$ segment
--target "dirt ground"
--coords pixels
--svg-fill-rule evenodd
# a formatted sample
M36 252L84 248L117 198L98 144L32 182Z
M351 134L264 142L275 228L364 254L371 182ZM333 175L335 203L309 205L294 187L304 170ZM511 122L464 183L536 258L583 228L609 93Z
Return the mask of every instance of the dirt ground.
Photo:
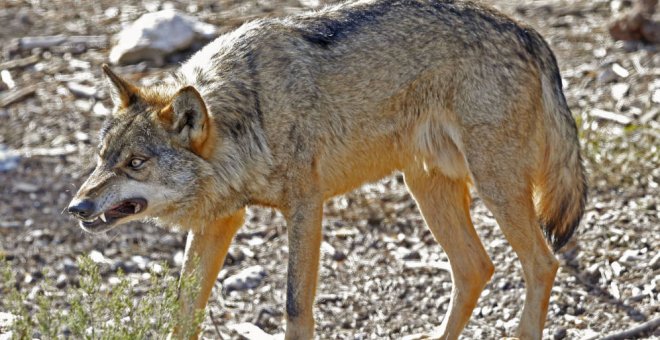
M228 31L248 19L266 15L279 16L317 5L314 0L202 1L141 1L5 0L0 3L0 71L6 70L13 80L14 88L0 81L0 156L0 214L0 250L17 270L23 291L31 291L42 278L41 272L46 268L59 288L76 284L75 258L82 254L101 253L108 263L102 267L106 281L121 267L141 285L149 284L140 277L154 261L169 261L175 276L184 245L185 235L138 223L122 226L102 236L87 235L62 211L92 166L97 133L110 105L102 81L100 65L107 60L113 34L145 12L172 6ZM660 215L658 211L660 174L660 57L657 45L611 41L605 24L630 2L616 0L534 1L493 0L493 4L506 13L533 26L543 34L557 54L570 107L577 118L590 181L590 195L584 220L571 243L557 254L562 263L551 297L544 339L595 339L660 318ZM323 254L315 316L318 339L394 339L438 327L448 306L451 280L444 264L448 259L427 230L399 175L395 175L328 202L325 210ZM206 316L203 335L208 338L235 337L229 326L249 321L270 334L283 333L287 246L285 222L278 212L255 206L249 209L248 221L235 240L210 301L211 315ZM522 308L524 285L519 262L488 211L477 197L472 206L473 221L497 269L461 338L466 339L491 339L514 335ZM169 58L166 66L158 67L145 63L118 67L118 72L141 84L153 83L193 51ZM225 279L247 268L261 265L266 276L252 289L230 291L221 287ZM20 38L61 34L67 36L94 36L93 40L44 48L28 46ZM660 338L658 327L635 335L641 337Z

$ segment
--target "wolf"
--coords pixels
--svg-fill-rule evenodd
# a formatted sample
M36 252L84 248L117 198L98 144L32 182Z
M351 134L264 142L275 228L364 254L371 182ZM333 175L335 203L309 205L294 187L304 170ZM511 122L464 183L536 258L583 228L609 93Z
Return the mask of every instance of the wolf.
M96 168L76 193L68 209L88 232L102 232L132 220L147 220L188 233L182 274L196 274L201 284L195 298L181 299L181 313L203 310L234 235L243 223L247 205L278 208L286 218L289 247L286 299L286 339L311 339L314 333L313 307L318 275L324 200L400 171L428 227L450 260L453 287L447 313L436 332L422 335L429 338L457 339L495 268L475 231L470 216L471 188L475 188L521 261L527 291L517 336L522 339L540 339L558 263L552 252L560 249L576 230L584 210L587 188L575 122L567 105L555 56L539 33L483 5L461 0L369 0L340 4L289 17L255 20L215 39L176 70L172 83L140 88L103 66L115 108L101 129Z

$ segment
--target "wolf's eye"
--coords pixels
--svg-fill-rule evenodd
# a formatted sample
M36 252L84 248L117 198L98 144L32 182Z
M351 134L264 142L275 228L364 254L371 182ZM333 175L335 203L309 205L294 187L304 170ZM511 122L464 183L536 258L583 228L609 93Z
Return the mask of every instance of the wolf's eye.
M130 160L129 165L133 170L135 170L140 169L144 164L145 160L138 158L134 158Z

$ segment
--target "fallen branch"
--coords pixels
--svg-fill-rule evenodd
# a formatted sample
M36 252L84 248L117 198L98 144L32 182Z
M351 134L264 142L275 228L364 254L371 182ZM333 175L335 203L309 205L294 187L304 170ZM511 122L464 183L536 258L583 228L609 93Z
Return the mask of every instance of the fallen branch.
M30 56L23 58L11 60L4 62L0 63L0 69L8 69L24 67L33 64L37 63L39 60L39 56L37 55L30 55Z
M660 325L660 316L658 318L645 322L637 326L617 333L611 334L602 338L601 340L618 340L629 339L645 334L650 333L657 329Z
M53 157L64 156L72 154L78 151L77 146L72 144L67 144L62 146L50 148L37 147L33 148L26 148L15 150L0 150L0 159L10 157Z
M595 108L590 111L590 115L597 118L612 121L623 125L627 125L631 123L632 119L624 115Z
M4 108L25 98L32 95L36 92L37 87L36 85L27 86L22 88L17 88L0 97L0 108Z
M660 109L657 107L653 109L646 113L639 119L641 124L646 124L652 120L660 113Z
M74 36L56 35L54 36L39 36L18 38L17 43L18 48L24 50L30 50L34 48L49 48L57 46L69 46L82 45L86 47L101 48L107 47L108 43L108 38L105 36Z
M451 272L451 267L448 262L436 261L431 262L413 261L404 261L404 268L412 270L421 269L434 269L446 271Z
M212 308L209 308L209 314L216 332L216 335L222 339L224 340L224 338L217 325L217 324Z
M583 274L579 268L566 262L565 268L581 283L587 287L592 291L596 293L597 298L614 305L620 308L624 309L628 312L636 311L634 308L626 304L619 299L613 297L611 293L599 286L591 283ZM605 340L611 340L628 339L646 332L651 332L660 327L660 318L657 318L650 321L648 321L630 329L601 338L600 335L595 335L582 338L582 340L594 340L598 339Z

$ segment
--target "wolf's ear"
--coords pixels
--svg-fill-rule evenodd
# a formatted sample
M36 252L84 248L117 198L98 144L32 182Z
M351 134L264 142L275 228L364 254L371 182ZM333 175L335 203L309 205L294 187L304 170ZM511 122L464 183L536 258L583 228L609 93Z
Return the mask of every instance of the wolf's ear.
M172 102L158 113L158 118L169 131L177 134L180 141L185 145L190 147L192 151L205 158L209 155L207 141L211 133L212 128L206 105L198 91L192 86L186 86L179 90L173 98Z
M128 107L132 102L135 98L137 91L137 87L131 84L127 81L115 74L110 68L107 64L103 64L102 68L107 78L110 90L112 100L115 106L120 107Z

